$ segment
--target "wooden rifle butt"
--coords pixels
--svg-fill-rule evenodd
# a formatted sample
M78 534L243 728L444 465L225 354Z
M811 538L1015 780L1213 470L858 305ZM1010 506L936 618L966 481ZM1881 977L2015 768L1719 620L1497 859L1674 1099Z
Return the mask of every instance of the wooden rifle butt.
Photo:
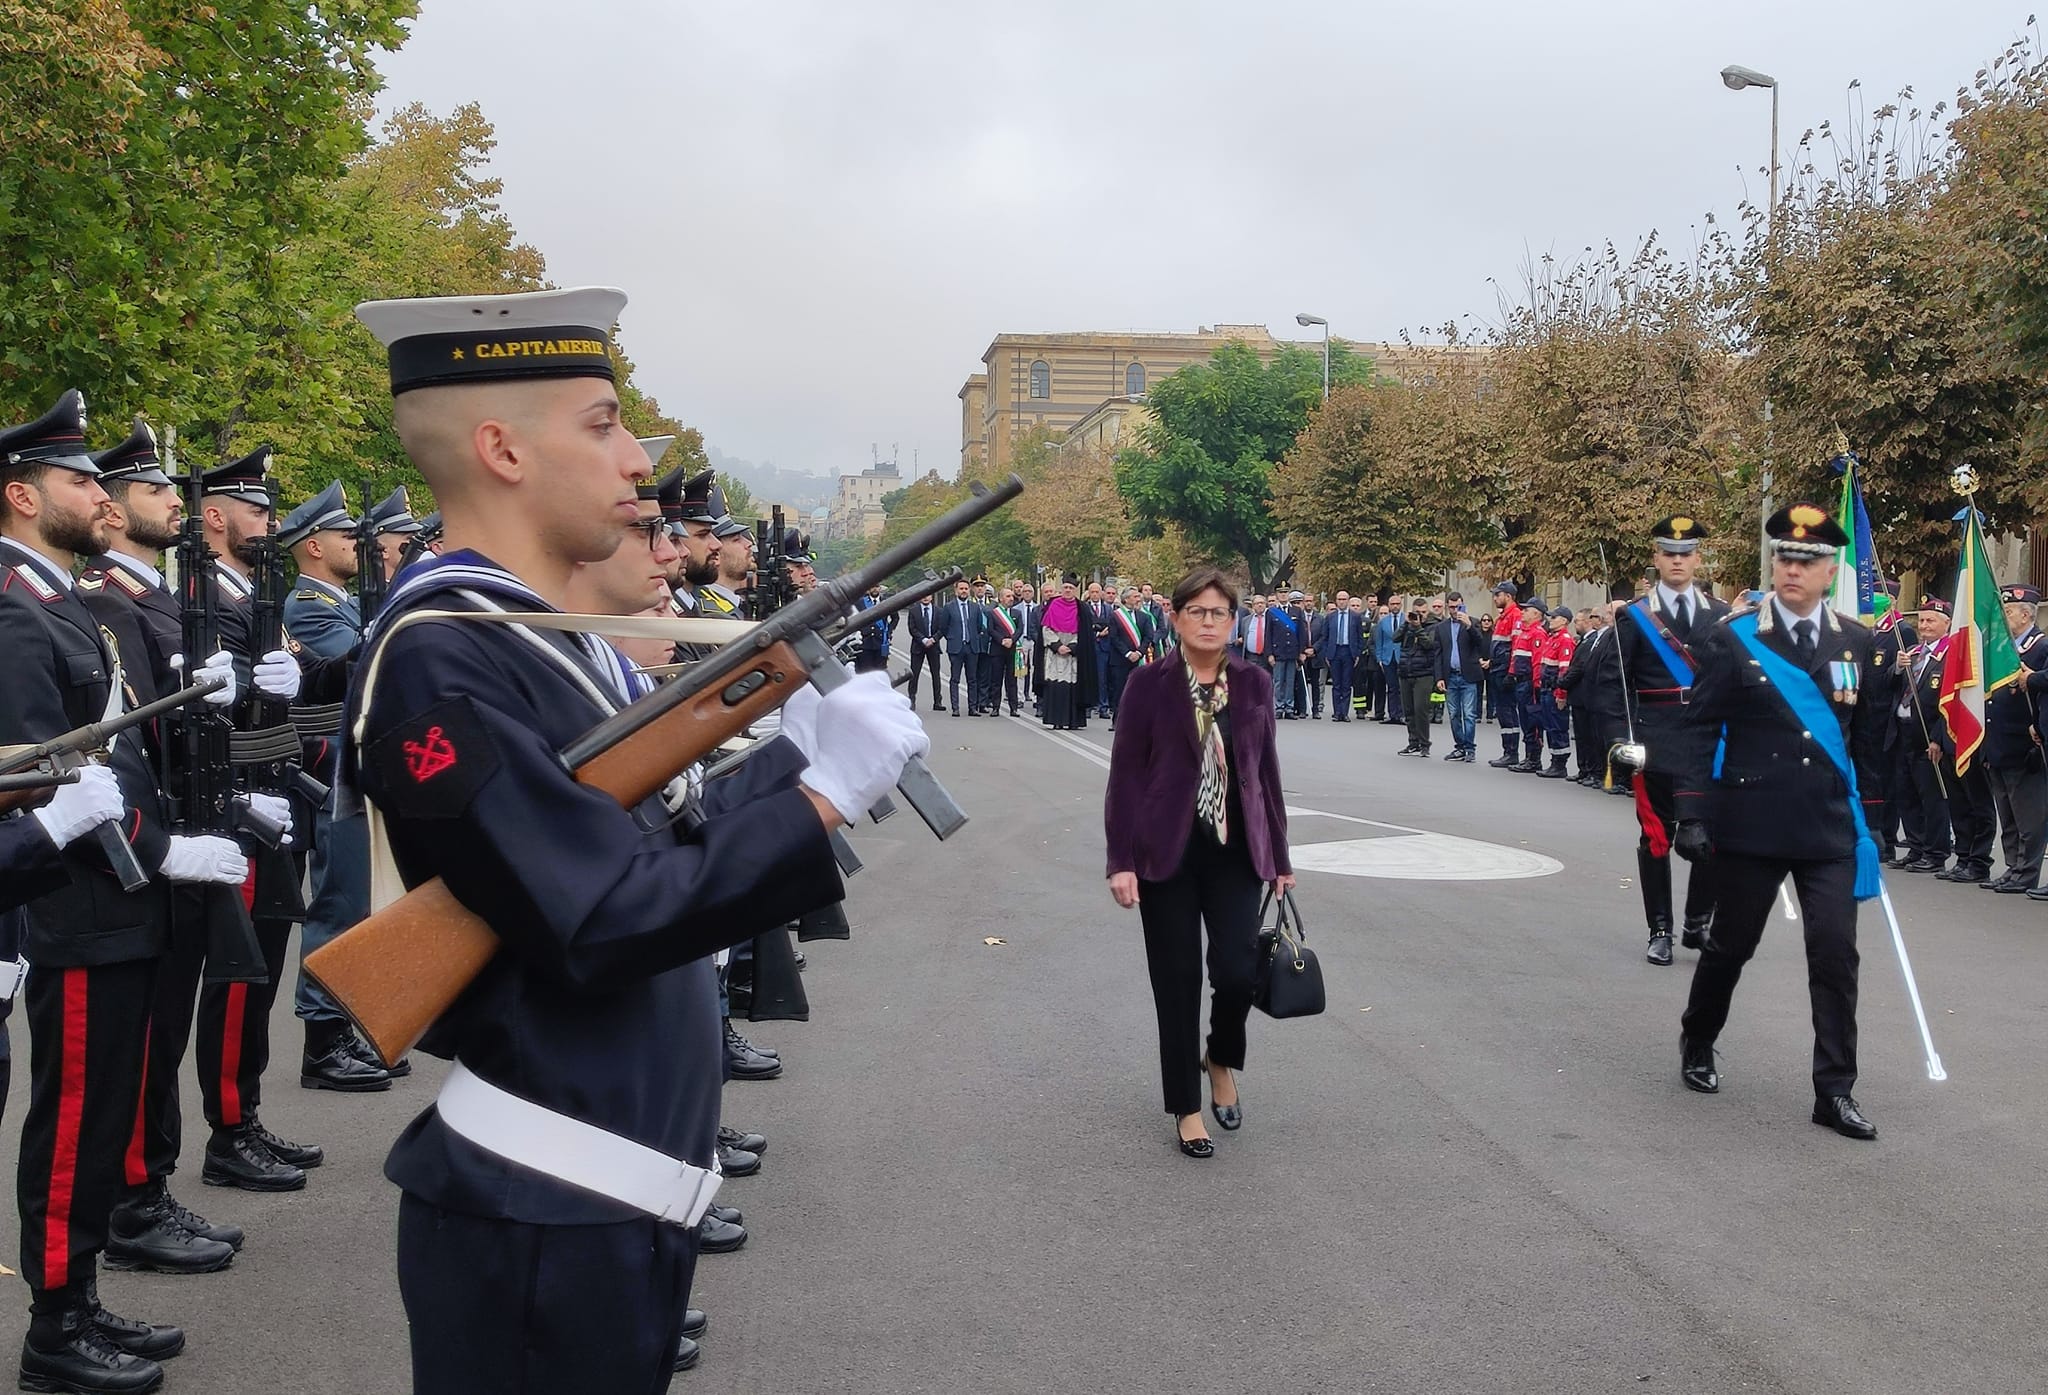
M455 1002L496 955L500 940L491 927L462 904L438 877L415 888L305 957L305 971L335 1000L388 1067L402 1057ZM772 645L719 683L672 707L577 769L576 779L633 808L754 721L779 707L806 680L807 670L788 643Z

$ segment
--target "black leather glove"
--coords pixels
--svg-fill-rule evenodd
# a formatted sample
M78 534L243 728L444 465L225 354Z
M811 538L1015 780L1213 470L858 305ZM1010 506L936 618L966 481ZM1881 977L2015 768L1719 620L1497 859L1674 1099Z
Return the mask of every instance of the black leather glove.
M1711 844L1703 822L1694 818L1677 822L1672 843L1673 852L1689 862L1698 863L1707 859L1711 854Z

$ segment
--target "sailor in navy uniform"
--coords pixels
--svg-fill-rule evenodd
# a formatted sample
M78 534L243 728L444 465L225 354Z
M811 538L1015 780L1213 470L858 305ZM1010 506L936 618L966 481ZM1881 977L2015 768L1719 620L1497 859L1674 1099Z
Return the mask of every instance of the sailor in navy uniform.
M1631 774L1640 833L1637 850L1638 877L1648 930L1647 961L1660 967L1672 964L1673 882L1670 855L1680 737L1691 695L1692 642L1729 613L1729 606L1692 583L1707 530L1689 516L1677 515L1662 519L1650 529L1658 581L1642 599L1616 609L1614 640L1625 680L1624 700L1633 719L1636 739L1648 752L1646 768ZM1697 862L1688 876L1682 935L1685 948L1701 948L1714 916L1714 878Z
M65 883L26 905L23 952L35 966L22 993L32 1042L29 1093L18 1164L22 1275L31 1289L31 1320L21 1359L23 1388L89 1391L153 1389L162 1377L156 1363L183 1350L183 1332L113 1317L99 1303L95 1270L118 1198L144 1070L152 979L169 931L169 885L174 882L240 884L248 863L229 839L168 835L163 802L140 742L130 732L113 742L111 761L125 807L116 833L149 880L132 892L116 880L101 837L81 838L64 849ZM0 648L9 670L0 690L0 744L31 744L128 709L130 701L114 644L74 591L71 563L106 551L110 538L98 468L84 450L84 399L73 389L40 419L0 432Z
M2036 734L2036 702L2027 679L2048 664L2048 649L2033 621L2041 593L2030 585L2018 584L2001 588L2005 617L2022 667L2015 681L1998 687L1985 696L1985 727L1978 760L1984 767L1993 800L2006 869L1999 878L1979 881L1983 888L2005 894L2022 894L2037 887L2041 870L2044 832L2048 832L2048 775Z
M1727 1020L1732 993L1776 908L1780 885L1789 877L1799 899L1815 1035L1813 1121L1852 1138L1872 1139L1877 1132L1856 1103L1857 902L1878 893L1880 854L1866 818L1876 818L1874 766L1886 713L1859 699L1874 673L1872 632L1857 621L1833 614L1825 600L1847 535L1822 509L1795 503L1765 523L1772 548L1772 591L1755 610L1694 630L1690 647L1698 660L1679 743L1674 848L1697 863L1711 848L1717 907L1709 941L1700 955L1682 1023L1681 1072L1686 1087L1707 1094L1720 1089L1714 1046Z
M906 702L880 679L861 677L815 704L809 759L786 737L704 792L700 821L681 831L657 799L628 811L566 772L557 752L628 700L615 652L599 638L447 620L405 624L417 609L551 609L577 563L608 558L639 522L635 483L650 467L620 420L607 334L625 300L616 290L582 289L475 298L368 303L357 314L388 348L398 436L444 506L452 550L407 570L372 629L352 702L349 775L382 820L398 874L409 887L436 877L500 937L498 955L420 1045L456 1062L438 1101L405 1129L385 1167L400 1190L398 1268L419 1395L516 1390L663 1391L676 1356L698 1222L711 1193L721 1071L712 953L841 894L827 833L866 810L928 744ZM554 483L545 495L506 483L499 460L536 460Z

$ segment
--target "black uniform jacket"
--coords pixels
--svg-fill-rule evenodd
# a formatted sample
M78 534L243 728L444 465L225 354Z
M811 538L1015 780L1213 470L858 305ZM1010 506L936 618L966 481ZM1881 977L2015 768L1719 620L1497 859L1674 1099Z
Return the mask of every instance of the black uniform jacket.
M1638 739L1647 748L1647 771L1671 776L1679 773L1679 749L1685 739L1678 734L1686 721L1685 707L1694 699L1680 675L1671 671L1656 653L1643 631L1644 617L1634 603L1617 607L1615 624L1617 649L1616 661L1625 678L1627 700ZM1662 607L1661 593L1653 586L1645 601L1654 618L1672 632L1666 640L1682 657L1690 656L1697 670L1699 655L1694 646L1731 612L1728 604L1692 588L1690 598L1696 605L1684 627Z
M42 558L31 559L11 545L0 545L0 650L8 669L0 686L0 745L32 744L104 718L116 668L105 634L68 583L70 578ZM91 967L154 957L164 946L168 912L167 885L156 879L136 894L123 891L93 837L76 840L62 855L70 876L64 885L28 903L23 951L31 962L48 967ZM111 765L119 779L129 811L123 831L143 868L154 873L168 847L161 799L138 734L132 730L115 740Z
M1626 696L1621 682L1619 648L1621 641L1611 626L1581 637L1561 684L1569 693L1569 703L1600 716L1618 720L1624 718Z
M110 553L93 557L77 580L78 594L85 605L117 640L123 669L139 701L146 704L183 686L168 662L182 651L182 628L179 600L160 579L153 581L125 565ZM193 659L194 667L208 656L202 655Z
M1700 664L1685 712L1675 796L1678 819L1705 819L1716 850L1792 860L1825 860L1853 856L1857 837L1847 783L1825 750L1802 725L1724 618L1703 634L1695 625L1691 647ZM1875 807L1881 793L1874 769L1884 711L1861 697L1873 671L1873 636L1868 628L1821 607L1815 656L1805 670L1845 735L1864 805ZM1790 636L1779 629L1775 604L1767 597L1759 617L1759 642L1796 667L1800 665ZM1855 665L1855 702L1837 697L1831 665L1837 661ZM1718 779L1715 774L1716 749L1725 742Z
M1978 756L1986 766L2011 773L2030 768L2040 768L2041 750L2034 740L2037 697L2029 691L2028 679L2048 662L2048 644L2038 630L2029 630L2015 641L2022 667L2016 679L1985 696L1985 732Z
M840 898L843 888L823 825L794 780L803 759L785 739L705 790L702 825L680 836L655 797L633 812L570 777L556 752L608 715L560 665L502 625L435 620L382 639L395 619L417 607L476 609L450 589L502 574L472 552L459 552L422 563L389 598L369 642L384 647L362 747L346 754L362 791L381 811L399 874L409 887L437 876L503 940L496 959L421 1043L424 1051L459 1059L480 1077L523 1098L705 1167L713 1162L724 1054L712 953ZM531 1223L590 1224L630 1219L632 1210L488 1154L448 1131L430 1108L407 1128L387 1158L386 1175L407 1192L454 1211ZM542 637L595 684L612 682L572 636ZM497 591L507 609L545 609L537 597ZM365 700L359 676L350 714Z

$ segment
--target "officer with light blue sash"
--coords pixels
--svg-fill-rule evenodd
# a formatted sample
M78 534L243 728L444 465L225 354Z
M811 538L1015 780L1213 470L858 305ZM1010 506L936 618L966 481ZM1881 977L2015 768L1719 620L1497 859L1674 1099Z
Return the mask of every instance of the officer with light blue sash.
M1788 875L1799 900L1815 1032L1813 1121L1851 1138L1873 1139L1877 1132L1856 1102L1857 902L1879 894L1879 849L1865 820L1864 791L1878 804L1875 764L1885 713L1859 699L1875 674L1873 637L1868 627L1830 612L1826 599L1846 534L1820 507L1797 503L1774 514L1765 526L1772 545L1771 592L1756 606L1693 636L1697 672L1686 705L1673 848L1691 861L1712 854L1717 910L1682 1019L1681 1074L1687 1088L1709 1094L1720 1088L1713 1046L1726 1022L1733 991L1763 932Z

